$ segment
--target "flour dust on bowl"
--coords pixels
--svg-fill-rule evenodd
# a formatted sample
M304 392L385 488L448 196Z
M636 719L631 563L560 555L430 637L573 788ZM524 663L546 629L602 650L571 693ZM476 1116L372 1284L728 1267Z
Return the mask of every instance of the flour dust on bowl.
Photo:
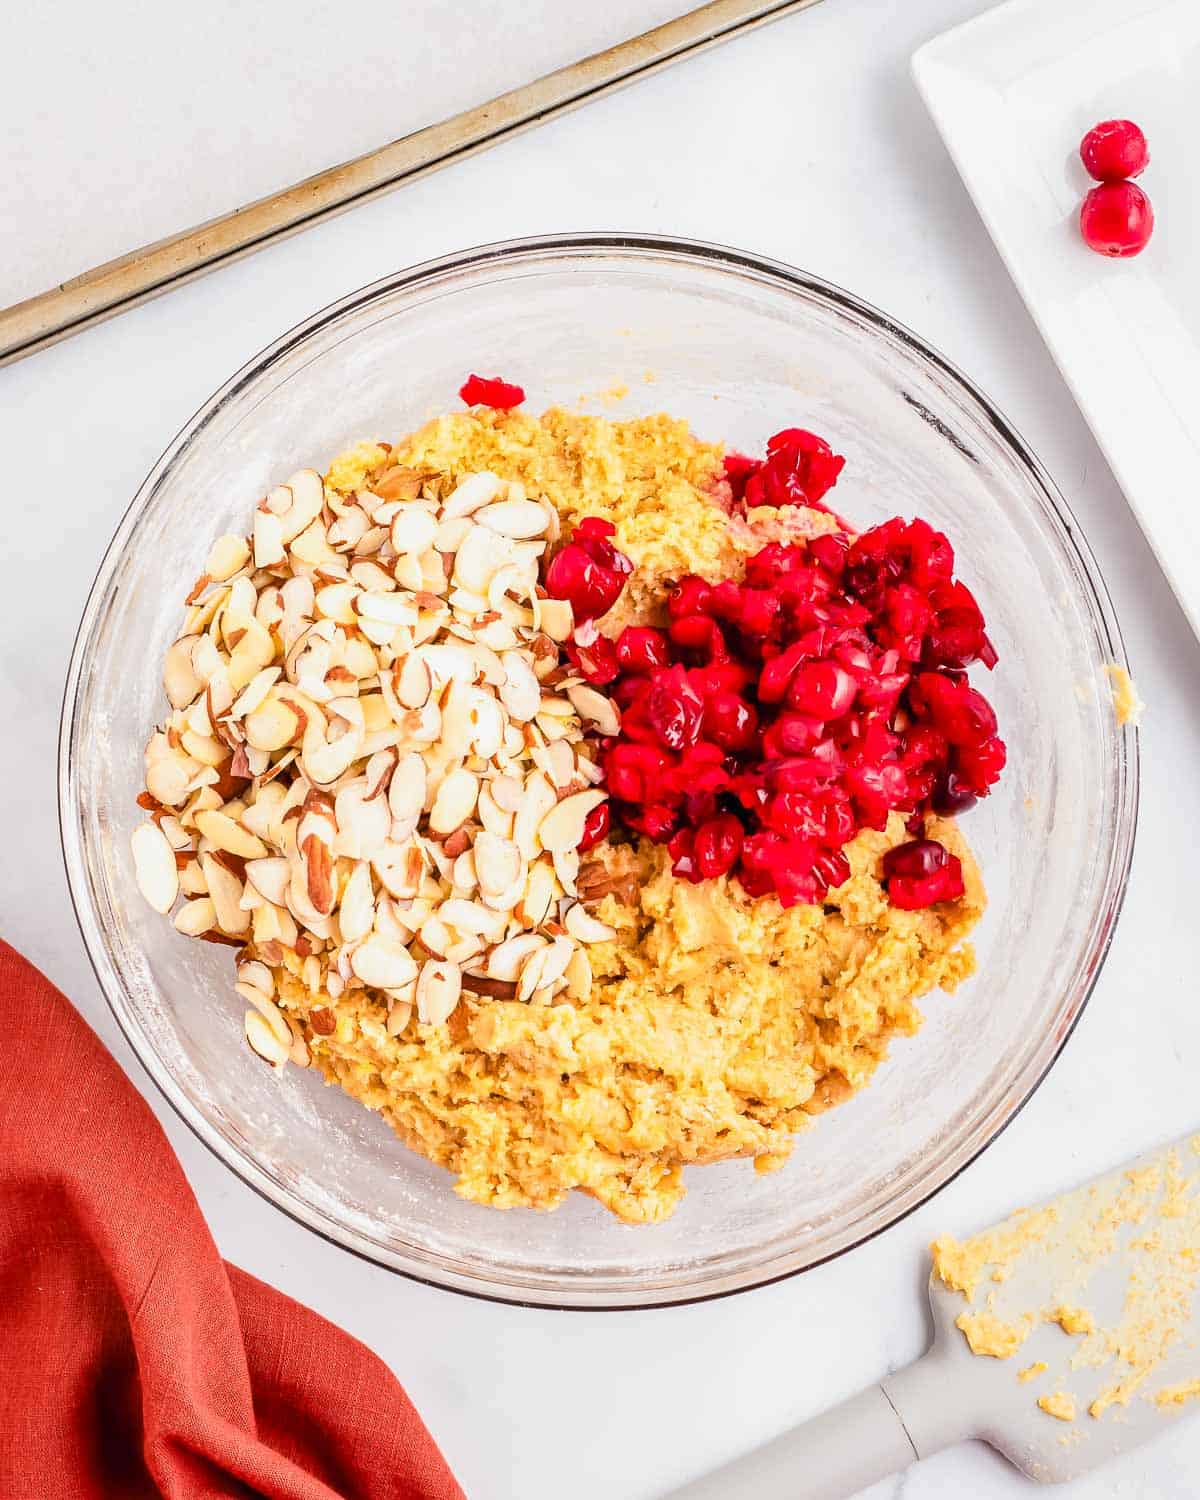
M912 1210L971 1160L1011 1118L1050 1067L1080 1013L1103 962L1124 893L1136 822L1137 734L1114 719L1105 667L1126 665L1118 628L1096 566L1061 496L1006 422L962 376L905 330L832 285L732 250L654 238L595 235L488 246L389 278L312 317L234 377L175 440L135 498L105 558L83 618L66 689L60 751L61 826L71 888L88 950L117 1019L152 1077L188 1124L242 1178L302 1223L374 1262L444 1287L491 1298L571 1308L626 1308L683 1302L760 1285L843 1252ZM469 370L521 382L535 411L554 405L626 416L664 411L687 419L700 437L755 454L778 429L798 425L824 435L846 459L836 507L862 528L892 515L923 516L955 541L958 574L980 599L1001 665L984 684L1009 748L1006 774L964 825L988 886L989 908L975 934L979 971L952 996L929 994L919 1034L897 1040L867 1089L802 1132L784 1169L759 1176L747 1160L686 1169L687 1196L666 1223L630 1228L578 1193L553 1214L485 1208L454 1196L449 1175L403 1147L382 1120L305 1069L272 1073L244 1044L228 952L183 938L138 896L130 854L147 734L163 715L158 663L179 628L181 594L221 532L245 532L251 506L297 466L318 467L361 438L392 440L447 409Z

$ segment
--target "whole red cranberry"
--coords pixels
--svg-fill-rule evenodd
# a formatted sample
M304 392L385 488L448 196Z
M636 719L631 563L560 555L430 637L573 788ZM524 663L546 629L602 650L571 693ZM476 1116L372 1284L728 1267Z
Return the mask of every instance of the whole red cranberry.
M1103 183L1089 191L1083 202L1080 213L1080 227L1082 235L1089 248L1107 256L1126 258L1139 254L1150 240L1154 226L1154 215L1150 200L1140 187L1130 181Z
M1080 157L1089 175L1100 182L1115 182L1138 176L1148 164L1150 159L1145 135L1139 126L1127 119L1113 119L1098 123L1083 137L1080 147Z

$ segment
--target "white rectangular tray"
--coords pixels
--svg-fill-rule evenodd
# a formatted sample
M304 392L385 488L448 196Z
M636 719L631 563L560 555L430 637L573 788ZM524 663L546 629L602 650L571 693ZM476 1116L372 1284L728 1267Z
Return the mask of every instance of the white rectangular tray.
M974 201L1197 634L1200 630L1200 0L1011 0L923 46L913 58L913 76ZM1146 132L1152 161L1139 182L1151 197L1157 220L1150 246L1136 259L1110 260L1087 249L1078 232L1078 205L1091 183L1078 158L1078 144L1090 125L1112 116L1134 118Z

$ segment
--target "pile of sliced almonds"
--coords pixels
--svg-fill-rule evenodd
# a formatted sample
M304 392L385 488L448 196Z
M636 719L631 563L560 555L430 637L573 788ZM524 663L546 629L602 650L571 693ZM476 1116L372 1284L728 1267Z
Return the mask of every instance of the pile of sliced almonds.
M166 651L163 682L173 711L145 748L147 820L131 836L137 884L155 910L174 913L179 932L243 948L236 988L251 1005L244 1029L253 1049L273 1064L306 1063L316 1027L278 1009L275 984L281 966L299 975L311 996L332 1000L364 986L388 1005L387 1031L446 1022L464 992L540 1004L586 998L592 982L586 946L614 935L582 906L576 884L585 819L605 797L586 735L618 733L619 710L566 665L559 649L574 627L569 604L545 597L539 583L545 551L559 535L554 507L485 471L459 481L392 466L350 497L326 488L316 471L302 470L260 502L250 538L222 536L191 593L183 634Z

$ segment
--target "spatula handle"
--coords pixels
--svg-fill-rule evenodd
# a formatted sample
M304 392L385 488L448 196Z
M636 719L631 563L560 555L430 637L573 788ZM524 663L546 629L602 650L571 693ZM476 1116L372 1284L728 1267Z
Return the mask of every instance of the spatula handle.
M917 1455L905 1428L880 1384L875 1385L735 1461L672 1492L665 1500L811 1500L841 1500L911 1464Z

